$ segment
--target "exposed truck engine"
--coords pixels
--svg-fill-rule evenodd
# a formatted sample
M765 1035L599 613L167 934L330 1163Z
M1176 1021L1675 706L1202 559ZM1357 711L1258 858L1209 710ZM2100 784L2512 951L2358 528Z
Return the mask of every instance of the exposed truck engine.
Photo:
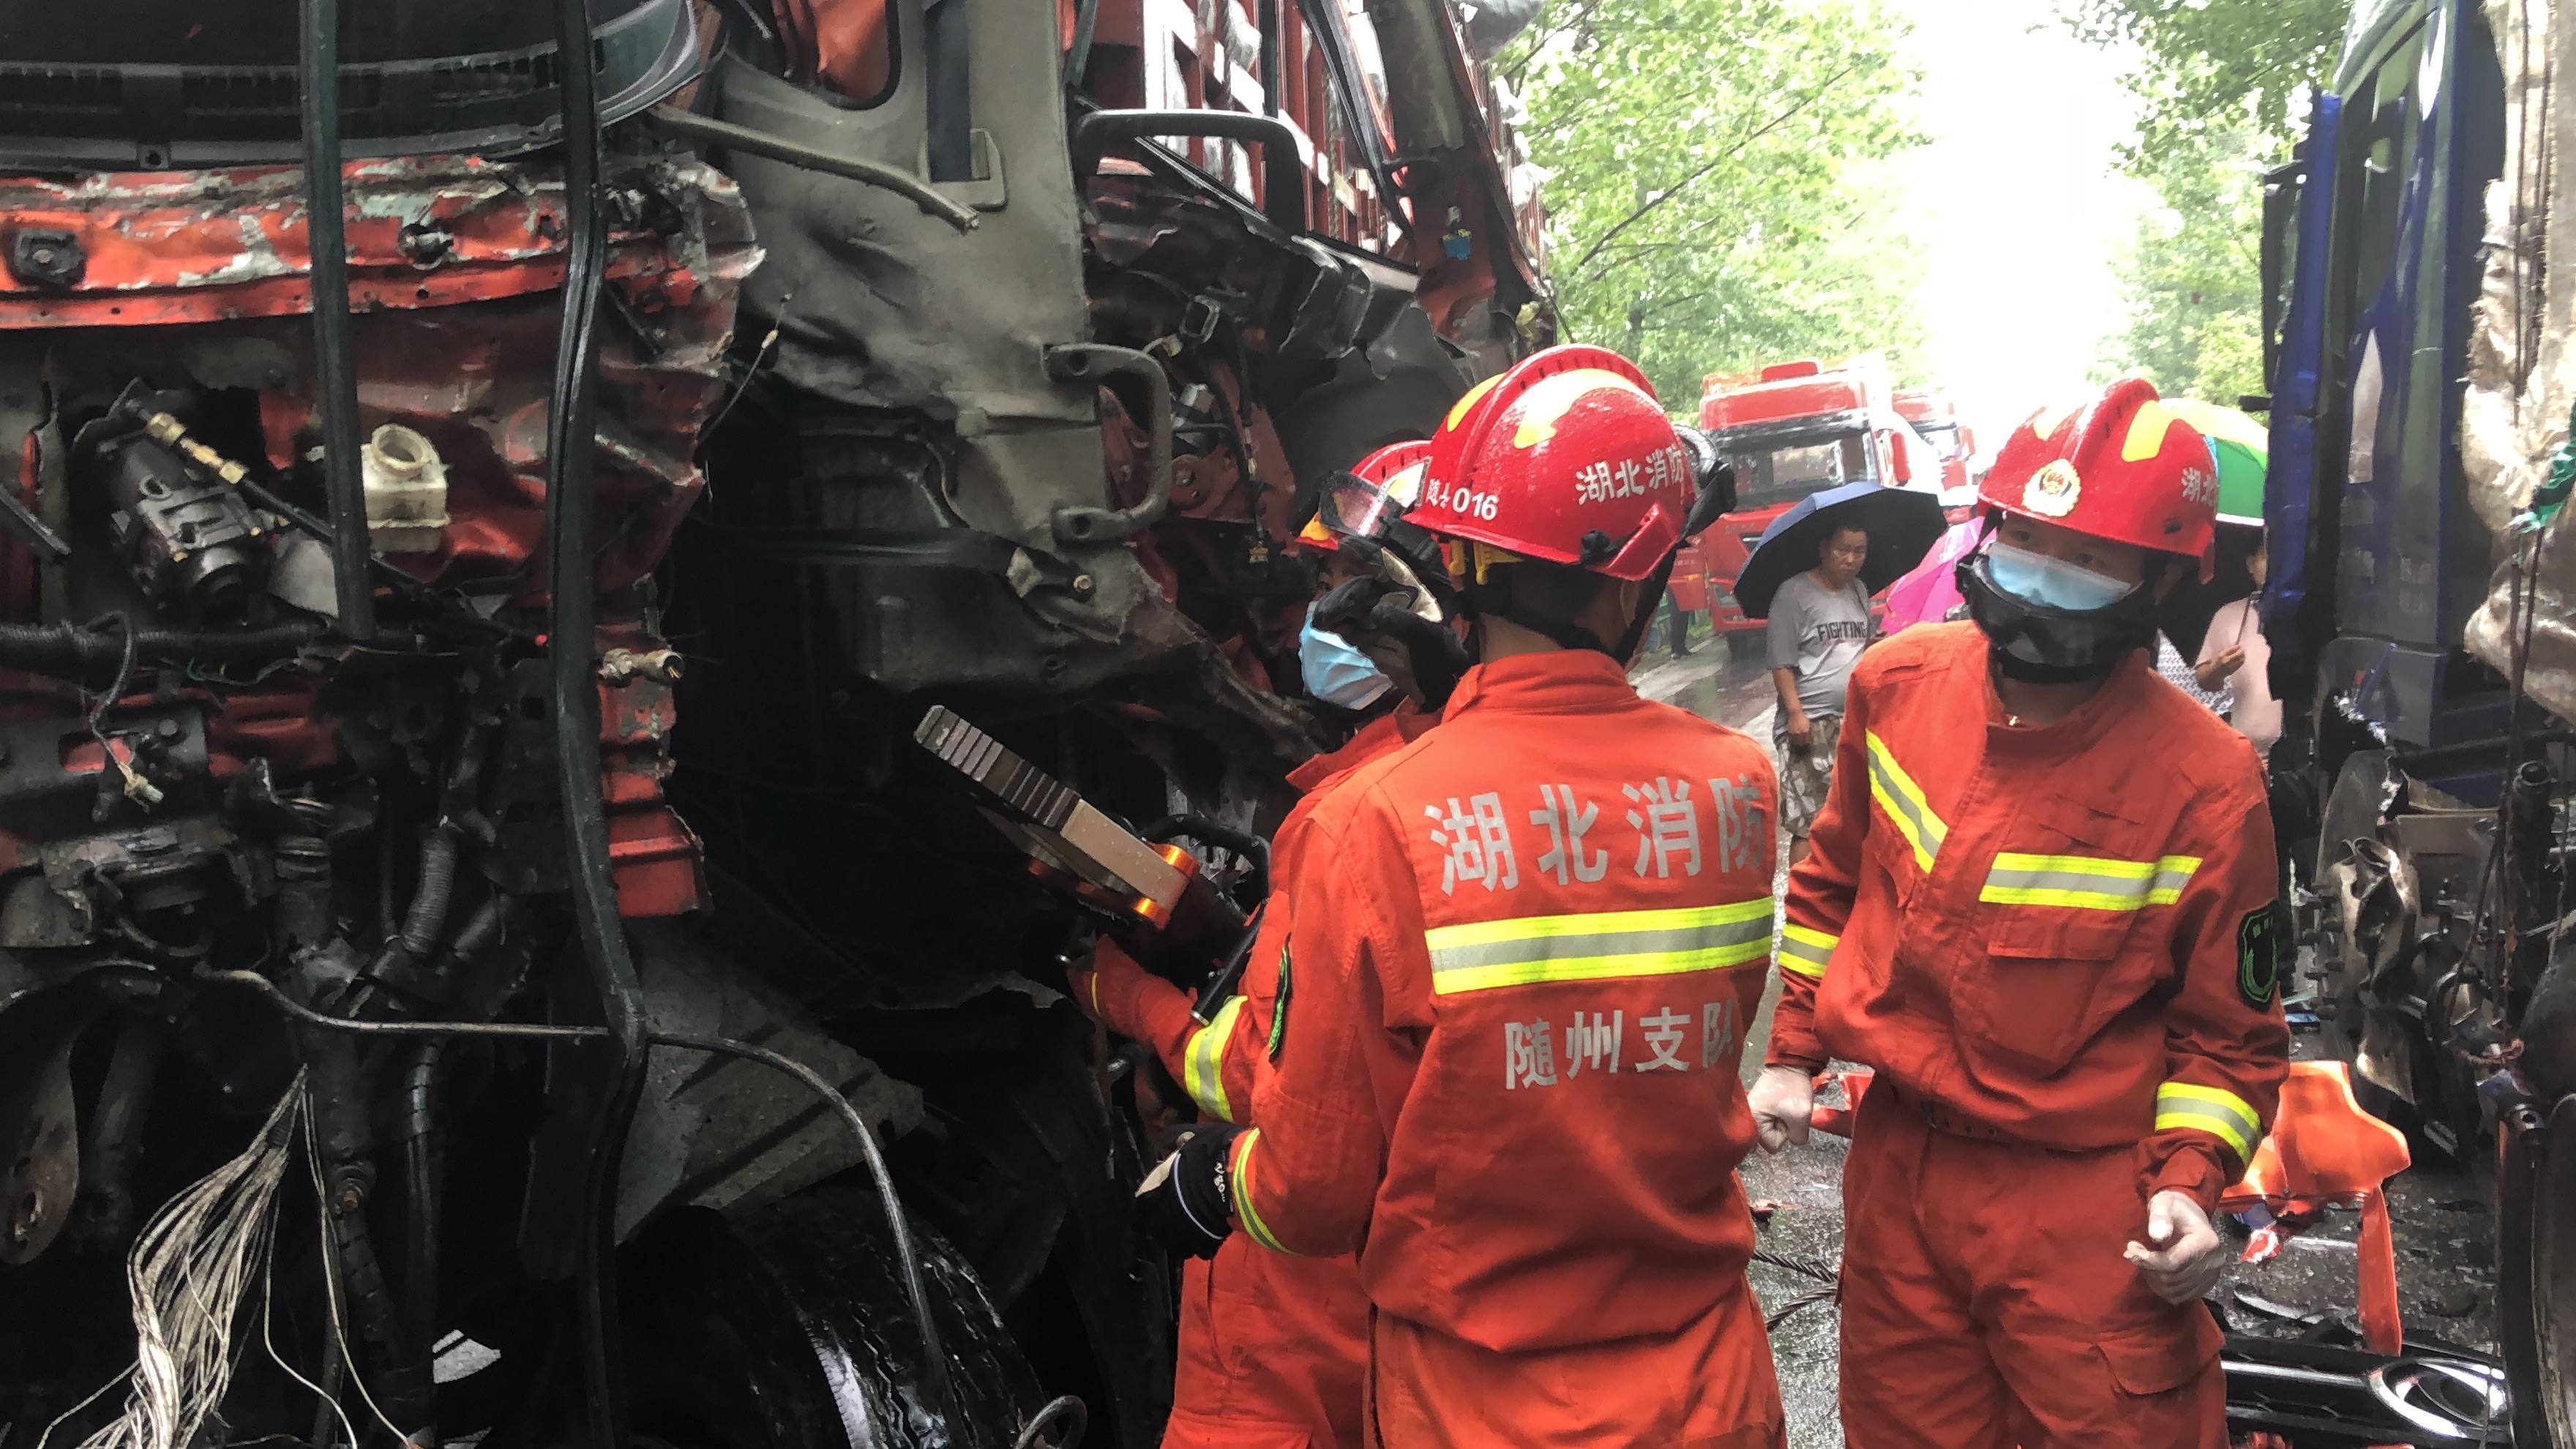
M1172 1091L1060 1000L1061 961L1117 910L1046 879L914 734L934 705L976 724L1163 848L1173 867L1242 895L1249 837L1276 820L1283 774L1335 728L1297 684L1294 641L1314 580L1285 550L1324 481L1382 442L1427 434L1467 387L1549 333L1535 196L1477 34L1441 0L1213 5L875 0L229 7L129 0L70 15L0 17L0 1011L0 1433L61 1443L1071 1444L1152 1444L1168 1401L1173 1281L1124 1208Z

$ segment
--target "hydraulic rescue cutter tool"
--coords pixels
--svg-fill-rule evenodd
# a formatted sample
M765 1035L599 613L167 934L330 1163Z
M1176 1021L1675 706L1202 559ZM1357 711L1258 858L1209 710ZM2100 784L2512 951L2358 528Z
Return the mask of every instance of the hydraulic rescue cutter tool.
M1031 875L1089 910L1101 927L1149 969L1197 992L1194 1015L1205 1024L1236 990L1259 920L1259 908L1246 915L1210 877L1199 857L1171 841L1185 835L1222 847L1252 863L1254 896L1266 889L1266 845L1260 839L1197 817L1172 817L1138 832L1128 828L943 705L932 707L915 730L915 741L962 776L981 799L980 812L1027 856Z

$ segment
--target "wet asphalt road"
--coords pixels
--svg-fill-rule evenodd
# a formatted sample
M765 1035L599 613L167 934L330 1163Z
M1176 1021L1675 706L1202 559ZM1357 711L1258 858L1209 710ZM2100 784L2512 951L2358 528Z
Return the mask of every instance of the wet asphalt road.
M2492 1351L2495 1284L2492 1223L2483 1180L2453 1163L2419 1156L2418 1165L2390 1188L2401 1297L2407 1333ZM1798 1268L1755 1263L1749 1277L1769 1316L1815 1294L1822 1285L1810 1270L1826 1270L1840 1261L1842 1140L1818 1134L1809 1145L1770 1159L1757 1152L1741 1169L1749 1199L1777 1206L1761 1235L1760 1249ZM2333 1315L2353 1322L2357 1213L2334 1210L2262 1265L2232 1264L2217 1293L2237 1331L2293 1336L2304 1327L2293 1315ZM1793 1449L1838 1449L1843 1443L1835 1410L1838 1315L1829 1297L1792 1309L1771 1332ZM1635 673L1641 691L1739 728L1768 744L1772 688L1758 657L1733 658L1722 639L1677 662L1659 652ZM1744 1073L1748 1083L1758 1070L1769 1030L1769 1001L1748 1037ZM2311 1053L2316 1038L2302 1035L2293 1044L2300 1055ZM2221 1225L2241 1247L2243 1231Z

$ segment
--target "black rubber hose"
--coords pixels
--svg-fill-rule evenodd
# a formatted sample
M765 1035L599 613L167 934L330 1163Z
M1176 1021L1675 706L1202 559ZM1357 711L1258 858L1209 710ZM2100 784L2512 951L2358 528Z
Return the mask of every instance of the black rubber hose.
M453 823L443 823L435 827L422 848L414 897L393 943L409 962L427 961L436 949L449 909L463 834Z
M339 0L303 0L300 63L303 156L307 194L311 307L315 340L315 385L318 393L339 632L362 642L374 638L371 547L361 469L354 333L349 307L339 91ZM587 35L579 52L587 54Z
M400 1133L404 1152L408 1239L404 1291L411 1342L423 1353L433 1349L437 1333L439 1214L438 1150L435 1095L445 1047L442 1039L420 1041L407 1055L404 1079L406 1109Z
M412 1342L402 1315L397 1311L372 1240L364 1205L344 1212L335 1205L329 1210L340 1280L352 1327L381 1367L385 1411L399 1421L413 1444L433 1449L438 1440L429 1422L434 1394L432 1356L428 1344Z
M513 903L510 896L493 894L474 910L449 944L440 966L441 975L472 965L501 942L505 934Z
M414 895L399 924L388 922L388 933L365 969L364 977L401 994L419 998L428 994L415 969L431 960L438 947L450 909L463 836L461 827L443 820L424 841L419 854Z
M274 872L277 890L276 926L280 943L289 953L330 940L337 933L331 875L332 861L329 843L319 836L292 835L279 838L274 848Z
M548 645L558 775L564 810L570 888L580 949L614 1050L615 1070L591 1126L584 1167L582 1222L587 1238L576 1281L589 1442L612 1449L628 1442L621 1357L618 1350L614 1248L615 1190L626 1142L643 1086L648 1052L641 989L618 911L601 792L594 583L594 455L597 431L598 328L607 230L600 200L600 119L586 0L554 0L567 224L567 267L548 422L546 511L552 619Z
M372 1185L367 1168L373 1146L366 1080L358 1063L358 1043L339 1035L306 1035L303 1053L312 1084L314 1115L311 1128L327 1172L323 1211L330 1230L329 1250L337 1266L337 1286L346 1307L349 1328L366 1349L366 1361L385 1408L407 1433L429 1420L433 1378L428 1344L411 1342L376 1253L369 1219Z
M137 663L262 663L289 656L320 635L322 627L310 621L231 631L146 630L94 629L71 624L43 625L0 623L0 667L54 675L117 670L130 640Z

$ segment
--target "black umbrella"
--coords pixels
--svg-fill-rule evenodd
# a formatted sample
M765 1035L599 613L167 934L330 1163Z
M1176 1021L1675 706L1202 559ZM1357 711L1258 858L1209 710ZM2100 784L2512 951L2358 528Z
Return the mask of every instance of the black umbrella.
M1775 593L1787 579L1818 566L1825 541L1837 530L1857 525L1869 534L1869 554L1860 576L1866 591L1874 595L1918 565L1946 529L1945 519L1937 495L1862 481L1822 491L1799 501L1766 528L1739 574L1733 592L1740 609L1750 618L1766 619Z

